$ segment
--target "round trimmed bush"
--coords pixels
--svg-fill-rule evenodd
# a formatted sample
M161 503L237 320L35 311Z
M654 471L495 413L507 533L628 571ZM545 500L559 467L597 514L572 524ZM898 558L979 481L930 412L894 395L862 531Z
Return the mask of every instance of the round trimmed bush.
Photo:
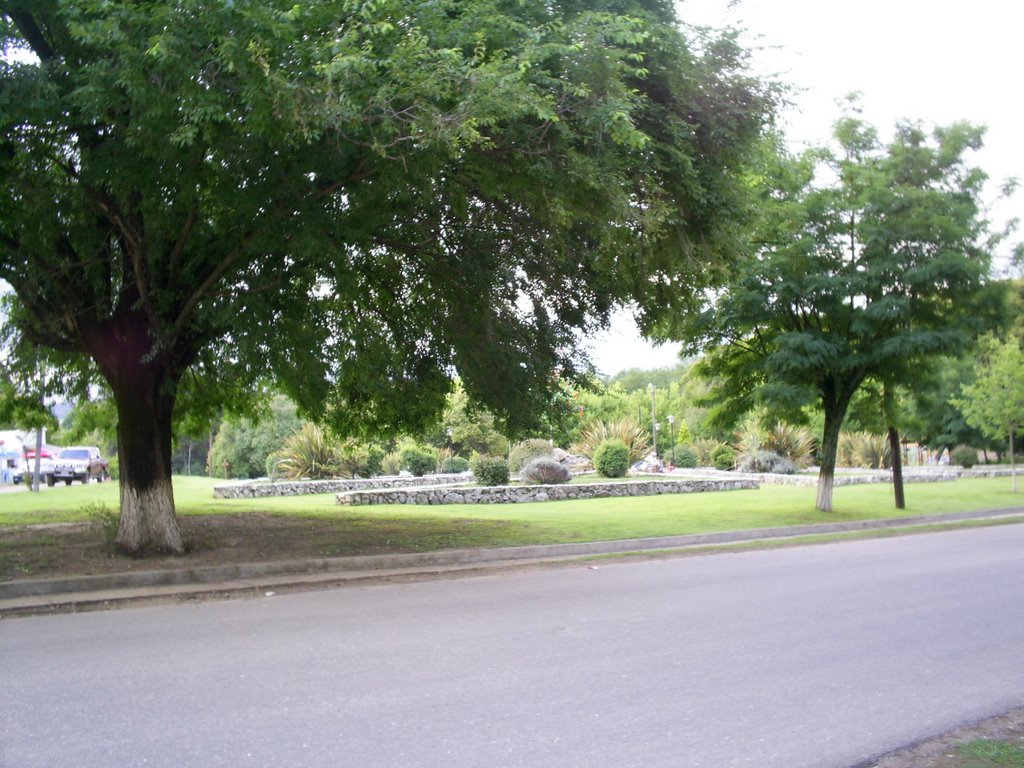
M458 456L452 456L443 460L440 467L442 474L457 474L469 470L470 466L470 462L465 458Z
M674 466L684 468L696 468L698 465L698 458L697 454L692 448L687 445L677 445L674 449Z
M508 462L502 457L478 456L471 464L472 471L478 483L487 486L493 486L506 485L509 480L509 469Z
M407 470L414 476L419 477L429 473L433 473L437 466L437 455L428 449L417 446L408 446L401 449L400 454L402 468Z
M751 473L790 474L794 474L796 470L795 463L773 451L759 450L747 452L737 464L737 471Z
M967 446L959 446L951 452L950 461L951 464L958 465L966 469L973 467L977 462L977 450Z
M520 475L523 481L538 484L562 484L568 482L571 478L571 472L564 466L551 458L543 457L537 457L528 462L523 468Z
M594 452L593 463L599 474L605 477L612 478L624 477L629 469L629 448L623 441L616 439L610 439L602 442Z
M511 472L520 472L531 460L541 457L551 457L552 447L548 440L534 438L521 441L512 446L508 458L509 467Z
M735 454L732 448L723 444L713 450L710 458L715 469L727 471L732 470L735 463Z

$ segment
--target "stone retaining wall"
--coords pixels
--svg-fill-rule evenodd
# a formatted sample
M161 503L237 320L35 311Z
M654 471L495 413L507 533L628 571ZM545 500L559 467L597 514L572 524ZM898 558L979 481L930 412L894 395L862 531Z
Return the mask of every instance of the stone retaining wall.
M419 487L435 485L443 485L447 486L472 482L472 477L461 474L449 474L418 477L404 477L392 476L361 479L345 479L239 483L214 487L214 498L258 498L342 492L384 488Z
M608 498L748 489L758 489L758 482L749 479L732 478L720 480L682 479L668 479L578 484L510 486L470 486L439 488L421 487L417 488L350 491L337 494L337 503L350 506L380 504L481 504L520 503L575 499Z
M986 478L1010 476L1011 472L1009 468L969 469L965 470L959 467L915 467L910 469L904 468L903 478L905 483L921 483L954 481L960 478ZM811 486L817 485L818 479L817 474L798 474L792 475L770 474L754 474L730 472L709 472L703 475L712 478L733 476L756 480L764 484ZM876 483L892 483L892 474L890 470L874 470L866 469L854 474L836 474L834 478L834 487Z

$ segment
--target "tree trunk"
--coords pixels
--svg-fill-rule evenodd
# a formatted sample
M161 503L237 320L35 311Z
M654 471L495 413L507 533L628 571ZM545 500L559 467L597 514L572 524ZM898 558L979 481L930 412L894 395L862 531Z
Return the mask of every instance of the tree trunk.
M115 541L120 549L132 555L140 555L152 552L183 554L185 550L175 512L171 475L172 421L176 392L177 379L160 365L141 361L134 363L121 357L115 370L104 370L113 391L118 413L118 450L121 511L119 530Z
M816 509L825 512L833 512L833 492L835 469L838 446L839 436L845 415L845 408L840 412L826 410L823 437L820 452L820 466L817 492Z
M905 509L905 500L901 449L898 431L892 424L888 428L888 438L890 447L895 506L898 509Z

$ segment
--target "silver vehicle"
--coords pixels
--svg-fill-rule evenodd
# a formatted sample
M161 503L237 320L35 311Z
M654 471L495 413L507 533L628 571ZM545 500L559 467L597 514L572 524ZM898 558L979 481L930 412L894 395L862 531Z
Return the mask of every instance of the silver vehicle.
M109 479L109 462L102 457L98 448L93 446L76 446L62 448L53 462L52 472L46 475L47 484L53 486L59 480L63 480L69 486L75 479L83 483L87 483L94 478L99 482Z

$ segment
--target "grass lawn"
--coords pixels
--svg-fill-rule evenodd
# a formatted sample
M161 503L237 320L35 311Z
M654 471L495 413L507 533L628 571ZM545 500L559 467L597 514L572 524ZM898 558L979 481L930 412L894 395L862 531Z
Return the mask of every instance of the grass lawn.
M175 493L189 567L311 558L652 537L812 523L876 519L976 509L1022 507L1024 494L1013 494L1009 477L908 485L908 509L896 514L888 484L848 486L835 489L836 512L826 514L814 511L814 487L765 486L756 491L734 491L519 504L422 506L408 505L341 507L330 494L251 500L213 499L213 486L219 482L205 478L175 477ZM112 534L95 511L105 507L111 512L118 507L118 486L114 483L49 488L36 495L23 491L0 493L0 580L64 576L182 567L182 558L155 555L139 559L119 555L111 546ZM47 523L87 523L83 525L37 527Z
M430 522L465 529L470 521L498 523L504 532L495 544L542 543L661 536L813 523L875 519L980 509L1024 506L1024 494L1013 494L1010 478L968 479L951 482L907 484L907 510L895 511L889 484L846 486L835 489L835 512L826 514L814 510L814 487L763 486L760 490L563 501L530 504L418 506L392 505L348 508L337 505L332 494L249 500L213 499L212 487L223 481L181 476L173 478L177 508L181 516L259 513L369 524L388 522L389 527L404 520L414 527ZM117 483L52 488L38 494L21 492L0 494L0 526L89 520L87 505L105 504L116 509L118 502Z

